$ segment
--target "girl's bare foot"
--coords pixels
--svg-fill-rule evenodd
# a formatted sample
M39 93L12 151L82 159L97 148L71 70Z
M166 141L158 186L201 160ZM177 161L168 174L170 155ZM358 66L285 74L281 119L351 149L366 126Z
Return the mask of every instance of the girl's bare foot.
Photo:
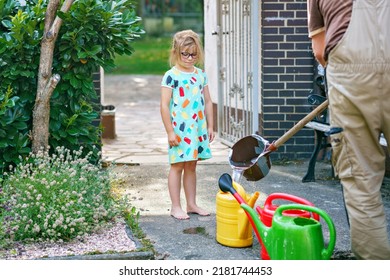
M209 216L210 214L209 212L197 206L192 206L194 207L187 207L187 213L190 214L197 214L201 216Z
M190 218L188 214L180 208L175 209L173 208L172 208L170 213L173 218L180 220L185 220Z

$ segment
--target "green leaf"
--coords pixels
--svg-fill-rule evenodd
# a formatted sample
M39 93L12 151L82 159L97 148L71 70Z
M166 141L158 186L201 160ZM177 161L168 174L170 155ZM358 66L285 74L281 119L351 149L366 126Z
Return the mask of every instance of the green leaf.
M90 55L95 55L100 52L102 51L102 46L98 45L94 45L96 46L93 46L91 50L89 52Z
M27 128L27 124L24 122L14 122L13 124L12 122L12 126L13 126L18 130L23 130Z
M66 130L66 132L70 135L75 136L79 135L79 129L77 127L73 127Z
M8 20L2 20L1 22L3 26L9 29L11 29L12 25L12 22Z
M80 81L77 79L73 77L71 77L70 82L73 87L78 88L80 87Z
M60 129L61 127L61 122L57 121L59 120L51 119L49 125L50 126L50 130L55 131Z
M2 149L8 147L8 143L7 143L6 139L0 139L0 148Z

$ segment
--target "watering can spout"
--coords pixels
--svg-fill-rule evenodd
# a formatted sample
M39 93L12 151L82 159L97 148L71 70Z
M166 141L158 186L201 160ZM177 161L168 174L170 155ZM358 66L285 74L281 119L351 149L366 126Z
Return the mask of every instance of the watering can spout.
M263 224L259 218L259 217L254 209L247 204L241 203L240 205L249 216L250 217L252 226L256 228L254 229L258 239L260 240L261 239L266 245L268 232L270 228ZM267 245L264 246L267 247Z
M241 203L245 203L252 208L253 208L260 194L259 192L256 192L251 196L248 195L240 184L233 182L233 186L237 191L243 198L245 200ZM240 209L238 215L238 233L241 238L242 238L247 234L249 225L249 218L243 209Z
M248 231L247 230L250 225L249 217L248 216L243 209L240 209L238 213L238 219L239 221L238 226L239 236L243 237ZM260 193L259 192L255 192L252 197L250 197L248 201L248 205L251 207L253 207Z
M252 196L253 197L250 197L247 203L251 208L253 208L260 194L257 190Z

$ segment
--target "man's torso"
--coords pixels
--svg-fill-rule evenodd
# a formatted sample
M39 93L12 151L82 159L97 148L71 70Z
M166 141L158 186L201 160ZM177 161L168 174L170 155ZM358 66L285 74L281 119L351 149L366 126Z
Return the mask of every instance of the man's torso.
M352 4L353 0L308 0L308 17L309 37L313 36L325 29L326 35L325 58L326 60L331 50L335 47L345 34L349 24L352 12Z

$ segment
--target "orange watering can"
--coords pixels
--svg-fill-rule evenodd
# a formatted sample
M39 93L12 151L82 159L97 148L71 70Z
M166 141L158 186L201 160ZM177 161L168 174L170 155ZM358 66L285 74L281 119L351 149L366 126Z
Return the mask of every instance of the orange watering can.
M245 203L241 203L241 207L250 215L256 231L261 237L262 242L265 246L271 260L327 260L331 258L335 246L336 238L336 231L332 220L325 211L312 206L297 204L288 204L279 206L276 210L273 217L271 227L267 227L259 218L255 210ZM321 223L313 218L308 218L284 215L283 212L288 210L299 210L311 212L318 214L327 224L329 231L329 239L328 246L325 248Z

